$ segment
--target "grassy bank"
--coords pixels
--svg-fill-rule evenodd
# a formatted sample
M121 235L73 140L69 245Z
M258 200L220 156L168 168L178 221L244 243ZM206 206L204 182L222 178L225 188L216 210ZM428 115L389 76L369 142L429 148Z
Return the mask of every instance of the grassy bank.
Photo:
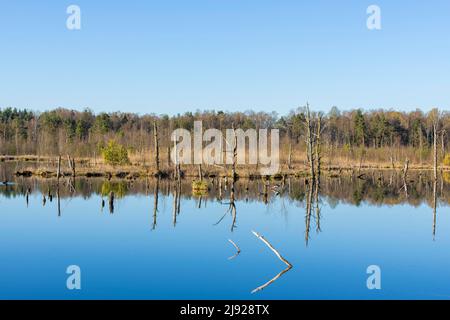
M102 160L89 158L79 158L75 160L76 166L75 175L81 177L103 177L109 179L113 178L128 179L136 179L154 176L159 176L163 178L170 178L173 174L173 167L166 166L162 166L159 172L154 165L145 165L138 163L132 163L128 165L114 166L105 164ZM41 157L29 156L0 156L0 162L8 163L15 167L14 171L14 175L27 177L36 176L44 178L53 178L57 176L58 166L58 159L54 157ZM353 163L331 163L325 160L322 169L323 175L332 177L336 176L360 174L362 171L373 170L402 170L404 164L400 163L379 163L354 161ZM290 168L285 164L281 164L279 173L271 178L283 178L283 176L308 176L308 168L305 163L293 162ZM202 173L204 177L231 177L232 173L231 166L206 166L205 164L202 168ZM261 176L258 166L252 165L244 165L242 166L237 166L237 173L240 178L257 178ZM199 173L197 165L182 165L181 169L184 177L198 177ZM73 173L68 164L67 159L62 159L61 166L61 177L73 176ZM432 170L433 166L429 164L417 164L411 163L408 170ZM440 166L439 169L443 171L449 171L450 167L446 166Z

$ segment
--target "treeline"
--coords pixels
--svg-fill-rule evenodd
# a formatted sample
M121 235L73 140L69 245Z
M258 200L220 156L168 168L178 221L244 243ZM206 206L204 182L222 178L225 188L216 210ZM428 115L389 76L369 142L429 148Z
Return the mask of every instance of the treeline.
M159 145L164 156L170 148L170 135L175 128L182 128L193 131L194 120L202 120L204 129L213 128L224 130L232 127L245 129L274 128L279 129L282 149L281 156L287 159L289 150L293 150L291 155L293 163L305 161L305 109L301 108L291 111L288 115L280 116L274 112L237 112L205 111L189 112L172 116L151 114L143 115L121 112L95 114L89 108L81 112L62 108L41 113L28 110L5 108L0 110L0 155L28 155L51 156L70 154L76 157L99 157L99 150L112 139L126 147L135 163L151 164L153 157L154 140L153 133L155 122L158 129ZM450 112L440 112L437 108L427 113L418 110L411 112L401 112L390 110L380 110L364 111L359 109L348 111L341 111L334 106L329 112L323 115L323 132L321 137L326 161L360 161L364 157L369 161L389 162L402 161L407 157L414 163L431 163L434 140L434 125L437 127L440 155L446 154L450 136Z

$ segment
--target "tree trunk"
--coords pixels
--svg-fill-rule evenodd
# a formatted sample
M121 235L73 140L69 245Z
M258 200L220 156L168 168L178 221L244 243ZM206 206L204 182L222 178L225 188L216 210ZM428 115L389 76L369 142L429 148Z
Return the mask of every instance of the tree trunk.
M309 106L309 104L307 104L306 109L306 119L307 139L306 138L307 146L307 151L310 170L311 179L315 180L315 167L314 163L313 146L314 142L313 141L313 136L312 127L311 116Z
M167 167L170 168L170 154L171 150L170 141L167 147Z
M321 171L321 140L322 120L322 116L320 115L318 115L317 120L317 126L316 139L315 150L316 156L315 156L317 164L317 175L320 179Z
M72 173L72 177L74 178L76 177L75 160L75 159L70 157L70 155L67 155L67 157L70 170L71 168Z
M446 158L445 157L445 142L446 130L442 130L441 137L441 143L442 159Z
M292 140L293 139L289 138L289 146L288 163L288 169L290 170L292 167Z
M233 155L232 174L232 178L233 184L236 179L237 175L236 171L237 155L237 136L234 127L234 123L233 126L233 132L234 136L233 141Z
M201 164L198 165L198 170L199 180L202 181L203 181L203 177L202 168Z
M155 160L156 170L158 174L160 173L160 169L159 152L159 144L158 133L158 129L156 121L155 120L153 124L154 126L154 135L155 153Z
M59 184L59 180L61 175L61 155L59 155L58 160L57 175L57 179Z

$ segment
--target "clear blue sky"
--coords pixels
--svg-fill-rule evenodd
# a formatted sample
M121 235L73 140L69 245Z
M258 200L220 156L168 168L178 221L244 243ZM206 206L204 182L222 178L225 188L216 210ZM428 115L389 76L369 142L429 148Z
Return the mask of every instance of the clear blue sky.
M334 105L342 109L358 107L369 109L383 107L410 111L418 107L428 110L434 106L450 110L450 0L413 1L317 0L304 1L232 0L89 1L85 0L61 1L14 0L0 2L0 108L9 106L45 110L60 106L77 109L89 107L95 111L126 111L142 113L174 113L204 109L277 111L282 114L309 101L315 109L327 110ZM66 7L71 4L79 5L82 12L82 28L79 32L66 30ZM366 9L371 4L380 5L382 12L382 31L369 31L366 27Z

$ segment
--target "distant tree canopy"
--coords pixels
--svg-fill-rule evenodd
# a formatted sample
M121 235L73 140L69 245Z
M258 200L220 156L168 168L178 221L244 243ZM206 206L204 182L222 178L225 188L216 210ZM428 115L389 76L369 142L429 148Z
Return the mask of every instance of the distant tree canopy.
M194 120L202 120L204 129L215 128L222 130L233 127L245 129L279 128L282 141L290 141L294 144L305 143L305 119L304 108L299 108L281 117L274 112L256 112L252 111L240 112L206 111L188 112L172 116L151 114L141 115L120 112L95 114L89 109L80 112L61 108L40 113L27 110L5 108L0 110L0 154L16 155L25 154L54 155L68 153L78 156L93 156L98 154L98 145L107 145L110 140L135 153L152 151L153 135L153 124L156 120L159 129L160 147L165 149L171 146L170 135L175 128L193 129ZM433 123L438 122L440 148L447 148L450 137L450 113L433 110L427 113L418 110L411 112L400 112L392 110L380 110L364 111L360 109L347 111L342 111L334 107L324 117L323 143L328 147L348 149L359 147L375 148L394 147L411 147L421 150L428 150L433 142Z

